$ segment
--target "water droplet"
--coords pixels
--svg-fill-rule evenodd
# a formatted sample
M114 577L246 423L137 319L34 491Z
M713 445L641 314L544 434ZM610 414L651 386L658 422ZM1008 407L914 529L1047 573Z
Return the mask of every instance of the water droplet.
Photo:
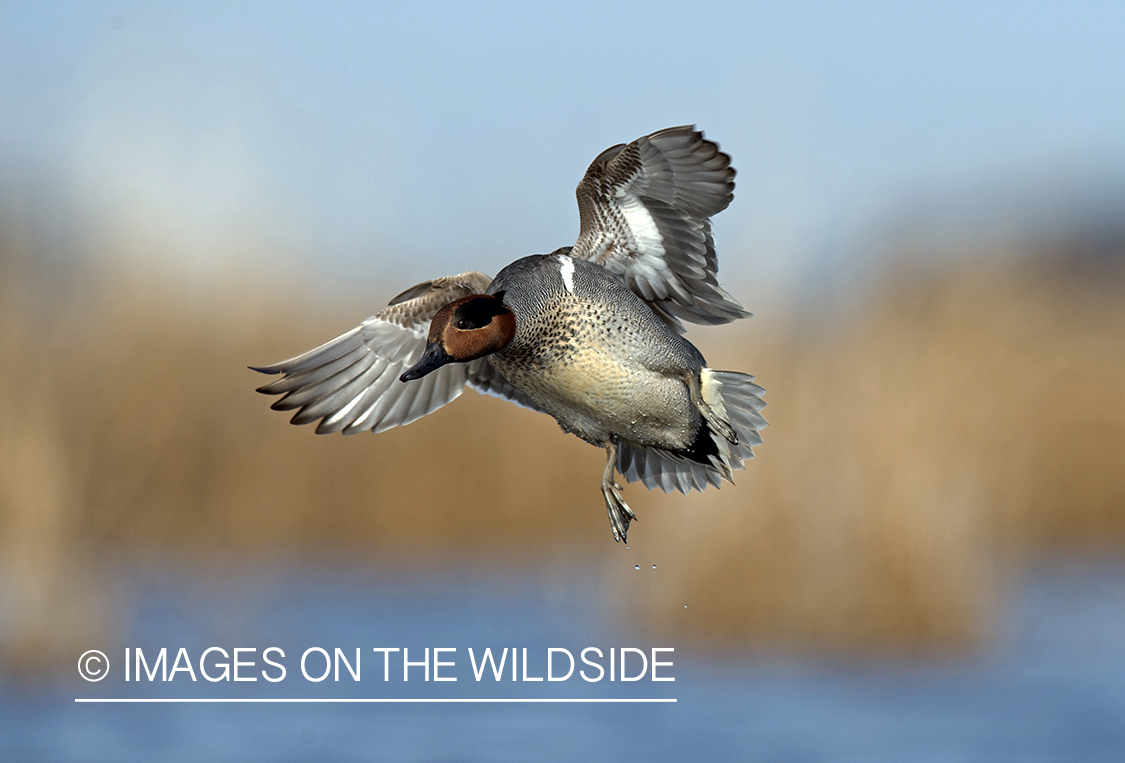
M656 570L656 565L654 564L653 563L652 568L652 569L655 574Z
M627 551L629 548L629 547L627 544L626 547Z
M640 569L639 564L637 565L635 565L635 570L639 570Z
M686 605L683 605L685 609L688 608L688 605L684 604Z

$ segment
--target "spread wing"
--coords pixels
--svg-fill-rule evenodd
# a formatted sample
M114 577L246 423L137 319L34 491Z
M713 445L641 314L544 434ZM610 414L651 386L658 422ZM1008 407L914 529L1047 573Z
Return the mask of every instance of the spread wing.
M473 382L488 360L448 364L418 380L402 383L398 377L421 358L432 317L445 305L464 296L485 292L492 279L482 273L474 271L422 283L393 298L388 307L348 332L308 352L273 365L253 369L266 374L283 374L282 378L258 388L259 393L285 395L270 407L284 411L298 409L291 423L304 424L320 420L316 433L382 431L409 423L440 408L460 396L467 382ZM497 374L489 365L484 375L488 379ZM501 377L497 385L507 384Z
M668 128L602 152L590 166L576 190L581 222L580 236L569 254L599 264L623 278L628 288L646 300L660 317L682 333L681 320L704 324L722 324L749 315L736 300L718 285L716 257L709 218L727 207L733 197L735 171L730 165L730 158L692 126Z

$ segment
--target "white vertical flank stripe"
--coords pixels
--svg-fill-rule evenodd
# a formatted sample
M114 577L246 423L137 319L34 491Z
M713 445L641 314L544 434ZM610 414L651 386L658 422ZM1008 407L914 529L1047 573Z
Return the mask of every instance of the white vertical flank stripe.
M573 259L566 255L559 255L560 261L560 273L565 287L569 293L574 294L574 285L573 278L575 267Z

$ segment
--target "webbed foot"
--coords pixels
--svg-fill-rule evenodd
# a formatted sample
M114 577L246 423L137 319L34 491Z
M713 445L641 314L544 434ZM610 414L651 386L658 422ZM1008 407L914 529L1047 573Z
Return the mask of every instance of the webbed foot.
M607 459L601 486L606 505L614 539L619 542L627 542L627 533L630 522L636 519L636 515L624 500L622 493L622 487L614 480L614 471L617 455L617 444L611 440L605 446L607 454Z

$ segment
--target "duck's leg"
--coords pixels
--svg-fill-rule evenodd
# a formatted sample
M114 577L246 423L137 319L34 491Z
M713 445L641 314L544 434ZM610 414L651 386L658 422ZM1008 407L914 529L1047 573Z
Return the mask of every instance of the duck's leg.
M627 541L627 532L630 522L637 517L623 499L621 486L614 480L614 473L618 449L616 442L612 438L605 443L607 459L603 474L601 487L606 504L613 534L615 541Z
M714 432L721 436L733 445L738 445L738 437L733 428L719 417L703 398L699 375L689 373L686 378L690 399Z

